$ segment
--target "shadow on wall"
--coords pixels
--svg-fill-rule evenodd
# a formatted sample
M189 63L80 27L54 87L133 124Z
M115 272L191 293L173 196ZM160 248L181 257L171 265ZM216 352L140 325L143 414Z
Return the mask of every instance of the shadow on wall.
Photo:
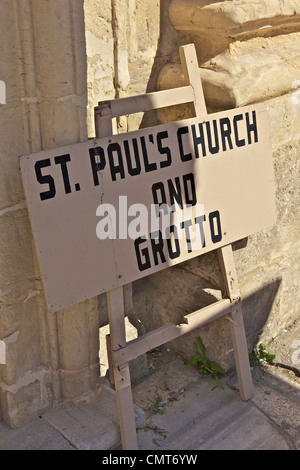
M172 24L169 17L169 5L171 0L160 0L160 34L157 46L156 53L146 91L148 94L157 90L157 81L159 73L164 65L172 61L172 57L178 54L178 49L180 45L178 33L177 33ZM140 127L143 128L157 125L157 111L149 111L144 114Z
M215 301L215 297L202 289L191 270L188 284L190 288L187 292L199 289L203 293L191 294L187 300L185 294L181 295L183 277L177 272L183 272L182 268L172 268L141 280L133 284L135 313L148 332L167 322L178 322L182 316L196 308L201 308ZM243 311L246 333L249 349L253 348L266 325L271 314L279 306L275 303L281 284L281 279L279 278L264 285L259 289L252 293L243 297ZM157 47L157 51L148 84L147 92L157 91L157 81L160 70L168 63L173 63L178 51L181 41L169 18L169 8L170 0L161 1L160 30L160 36ZM196 337L200 332L196 331L176 340L178 350L184 342L183 349L186 353L190 348L191 343L196 344ZM157 124L157 110L145 113L141 125L141 129ZM201 327L205 331L212 330L210 337L213 342L216 328L214 324ZM178 284L176 289L171 288L169 270L172 274L174 280L177 276L178 280L172 282ZM212 259L213 254L209 253L204 256L208 261ZM201 299L200 304L195 307L194 299ZM239 249L244 241L238 241ZM168 298L164 305L163 300L164 296ZM186 119L191 116L181 116ZM188 338L194 337L193 342ZM222 318L215 322L222 322ZM211 284L206 287L211 289ZM189 110L185 106L185 111Z
M221 296L221 292L207 280L192 272L187 270L180 266L176 266L133 283L133 291L134 311L138 320L143 326L146 332L153 330L169 323L179 324L184 322L183 317L191 312L216 302ZM170 346L172 351L179 353L185 359L192 357L197 349L197 339L200 335L207 347L208 356L213 360L217 360L227 371L235 366L230 331L230 321L227 320L228 316L224 316L172 341ZM249 295L242 297L242 307L249 353L254 348L260 340L261 334L274 310L277 306L277 300L282 280L279 278L264 285ZM207 253L204 258L213 254Z
M252 348L256 345L262 332L268 323L268 321L275 309L279 308L278 303L279 305L278 299L280 294L281 278L278 278L273 281L266 284L264 286L250 294L242 298L242 304L245 327L247 334L248 345Z

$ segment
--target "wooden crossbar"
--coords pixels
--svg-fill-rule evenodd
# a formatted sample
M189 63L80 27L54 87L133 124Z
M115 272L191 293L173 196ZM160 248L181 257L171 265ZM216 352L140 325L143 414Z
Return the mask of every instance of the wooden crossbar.
M125 347L119 349L114 351L115 363L116 366L120 366L152 350L153 349L162 345L196 329L222 316L230 313L231 309L231 303L229 299L223 299L210 305L185 316L184 319L187 322L179 325L169 324L143 335L138 338L127 343Z
M110 333L107 343L110 366L110 375L115 385L122 442L122 449L133 450L138 448L135 424L131 385L129 369L129 361L159 346L175 339L205 324L225 315L230 315L232 320L230 324L241 398L246 401L253 396L253 387L241 305L241 297L239 289L231 244L217 250L219 258L223 280L223 299L213 304L184 316L184 323L179 325L169 324L145 334L126 344L123 287L119 287L107 293ZM185 79L185 86L178 88L121 99L102 102L95 109L95 115L96 137L106 137L112 135L112 118L120 116L189 102L193 103L195 115L199 117L207 114L196 53L194 44L180 47L180 56Z
M195 98L194 90L191 85L181 87L162 91L154 92L131 97L119 98L121 99L100 102L98 107L95 108L96 115L101 117L108 116L111 118L152 110L185 103L194 102Z

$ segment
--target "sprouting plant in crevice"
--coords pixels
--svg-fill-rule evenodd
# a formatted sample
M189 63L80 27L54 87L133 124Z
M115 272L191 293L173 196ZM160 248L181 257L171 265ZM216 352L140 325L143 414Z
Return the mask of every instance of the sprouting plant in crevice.
M192 359L184 361L184 365L191 365L196 366L199 371L202 375L215 378L220 388L224 390L224 387L219 379L219 375L225 372L221 366L214 361L208 360L206 354L206 349L200 337L197 338L197 339L200 352L196 352Z
M260 343L257 349L253 350L250 354L249 357L251 366L255 364L266 362L271 365L274 363L275 358L275 354L272 354L268 348L264 343Z
M158 389L156 389L156 393L154 399L155 400L150 400L150 405L147 410L150 414L164 414L166 410L167 406L171 406L176 399L177 398L171 397L170 397L165 401L164 401L162 396L159 394Z
M155 433L157 435L164 438L164 439L167 437L168 431L152 424L152 420L150 420L150 422L146 425L141 428L140 429L144 431L151 431Z

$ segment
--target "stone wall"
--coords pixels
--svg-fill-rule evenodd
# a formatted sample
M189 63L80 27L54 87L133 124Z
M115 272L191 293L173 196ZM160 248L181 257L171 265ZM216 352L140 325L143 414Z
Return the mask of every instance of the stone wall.
M169 0L104 0L100 2L89 0L85 0L86 35L88 63L88 97L89 101L88 114L88 128L89 136L94 136L94 126L93 107L97 105L99 101L120 98L157 90L157 76L162 66L168 63L177 47L177 33L170 22L168 8ZM127 132L157 122L155 112L146 117L141 113L121 117L116 124L115 132Z
M300 113L300 80L300 3L293 0L283 2L279 1L237 0L219 2L196 0L171 0L169 10L170 19L177 32L180 44L194 43L196 47L208 113L261 102L265 103L269 110L276 186L277 222L275 227L234 244L234 253L243 301L243 309L249 350L260 340L271 341L281 330L290 326L299 319L299 275L300 249L299 230L300 222L299 199L300 165L299 161ZM199 293L193 285L198 281L206 287L201 291L210 293L220 285L218 280L219 270L214 254L208 254L184 265L174 271L176 292L180 291L180 295L172 293L172 286L167 289L158 275L151 280L158 292L147 313L148 320L151 310L165 311L161 301L162 295L171 296L172 309L179 322L182 312L195 307L195 300ZM230 336L224 320L219 320L214 323L173 344L173 349L179 350L186 356L193 354L197 347L196 336L201 334L211 356L227 369L233 365L233 361ZM178 55L175 50L171 61L161 69L158 79L158 89L165 89L183 85L183 77ZM158 112L160 122L176 120L190 112L188 106ZM178 278L182 279L184 287L191 292L192 300L184 293ZM138 302L142 302L144 286L137 288ZM151 317L151 328L161 322ZM200 300L200 306L210 302L209 298ZM169 313L164 315L169 320L173 315Z
M16 426L51 406L92 399L99 389L98 338L98 313L92 301L81 304L72 309L51 314L46 309L40 275L20 176L18 156L37 151L87 139L86 115L87 95L86 89L87 73L83 1L39 0L3 0L1 4L0 29L1 47L0 76L6 85L6 105L0 105L0 334L1 346L5 348L5 364L0 364L0 402L2 418L11 426Z
M111 40L111 65L105 70L116 75L111 75L114 88L103 91L100 79L95 81L101 85L97 92L97 99L115 98L184 85L178 52L179 44L195 43L197 52L208 113L265 101L270 114L275 174L277 185L278 224L271 230L254 236L235 244L235 256L243 298L243 304L249 350L253 347L260 337L269 340L282 328L293 323L297 318L298 283L297 276L297 252L298 244L297 225L299 218L296 189L299 179L297 152L299 137L299 109L297 89L300 84L299 46L300 16L299 3L293 0L285 2L251 1L172 0L158 3L140 2L113 2ZM200 258L134 283L132 287L133 304L127 311L134 323L140 325L140 331L151 330L169 322L180 322L185 314L220 298L220 270L214 252ZM180 351L186 358L197 349L196 337L200 334L207 344L209 354L226 368L234 366L228 321L222 319L172 343L172 349ZM116 132L127 131L159 122L168 122L191 115L189 105L161 110L151 115L123 117L118 122ZM104 72L103 66L93 55L88 58L91 87L95 90L94 72L96 67L101 76ZM283 181L283 171L292 173L287 183L293 187L288 194ZM117 6L127 12L121 22ZM86 26L92 33L94 26L92 22ZM105 301L101 302L101 311L105 313ZM146 64L140 60L146 57ZM146 22L144 12L148 14Z
M210 112L264 101L270 110L278 218L277 226L235 244L234 252L242 294L248 345L250 350L259 337L269 340L282 329L292 324L299 317L299 183L300 93L297 88L300 84L300 9L298 0L279 1L237 0L219 2L198 0L1 0L0 33L1 43L0 78L6 85L6 104L0 106L0 416L11 426L17 426L50 407L87 402L100 395L102 382L99 376L99 327L107 323L107 311L105 295L53 314L47 311L18 165L18 155L81 141L94 136L93 108L99 101L179 86L183 83L178 51L178 45L192 43L196 45L207 107ZM140 334L169 322L180 322L184 315L220 298L220 271L215 252L162 272L126 287L126 312ZM172 343L171 347L189 358L197 349L196 337L200 334L207 346L209 355L227 368L234 366L228 321L221 319ZM123 132L188 116L189 106L123 117L115 121L115 132ZM135 366L135 370L145 367L144 362Z
M1 82L0 129L1 144L0 153L0 244L1 248L0 263L0 417L13 427L53 406L65 406L90 401L99 395L103 381L99 378L99 327L107 322L106 296L95 298L54 314L49 314L46 307L42 283L19 171L18 156L24 154L85 140L94 136L93 107L101 100L156 90L156 77L161 66L167 63L173 46L168 41L177 35L168 18L168 2L148 0L105 0L101 2L92 0L3 0L1 4L0 35L1 45L0 78ZM117 132L135 129L144 123L156 120L155 113L147 117L136 115L119 119L115 124ZM126 290L126 312L131 315L132 309L131 285ZM162 41L161 30L162 16L170 31ZM3 82L6 86L6 105L2 104Z

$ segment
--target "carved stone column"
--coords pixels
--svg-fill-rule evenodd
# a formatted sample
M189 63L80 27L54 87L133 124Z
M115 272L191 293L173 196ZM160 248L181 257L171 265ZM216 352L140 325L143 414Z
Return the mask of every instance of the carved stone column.
M0 364L0 398L2 418L11 426L16 426L54 405L74 403L94 398L99 390L99 363L98 318L97 303L94 299L55 314L50 314L45 304L42 285L19 170L18 155L81 141L87 139L86 120L87 92L85 38L83 0L62 1L58 0L2 0L1 5L0 30L1 48L0 79L6 83L6 104L1 106L0 115L0 339L5 348L5 364Z

